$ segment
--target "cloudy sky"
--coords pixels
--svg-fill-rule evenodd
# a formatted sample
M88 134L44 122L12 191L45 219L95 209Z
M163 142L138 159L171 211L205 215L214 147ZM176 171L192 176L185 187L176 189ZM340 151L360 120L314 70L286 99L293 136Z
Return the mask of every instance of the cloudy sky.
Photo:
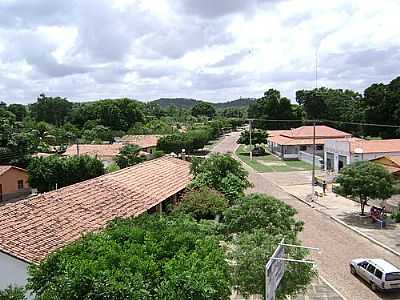
M400 74L399 0L333 0L329 1L311 0L65 0L0 0L0 99L8 103L31 103L42 92L52 96L61 96L77 101L105 98L128 97L145 101L162 97L189 97L219 102L244 97L259 97L267 88L275 88L293 100L296 89L307 89L315 87L315 55L318 48L319 74L319 85L363 91L372 82L387 82Z

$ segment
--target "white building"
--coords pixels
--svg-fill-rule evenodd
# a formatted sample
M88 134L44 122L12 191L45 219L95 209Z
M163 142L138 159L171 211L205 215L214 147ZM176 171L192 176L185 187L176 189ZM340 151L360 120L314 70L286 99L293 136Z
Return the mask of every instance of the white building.
M267 143L271 152L286 160L291 159L301 159L309 162L312 161L314 126L303 126L302 127L286 130L272 130L268 131ZM319 165L319 161L323 162L324 150L324 145L326 141L334 139L350 139L352 134L337 130L328 126L319 125L315 127L315 138L317 162L317 166Z
M330 140L325 142L325 153L324 157L325 161L325 170L331 170L338 172L346 165L358 161L372 160L373 159L385 156L400 156L400 139L380 140L365 140L354 138L346 140Z

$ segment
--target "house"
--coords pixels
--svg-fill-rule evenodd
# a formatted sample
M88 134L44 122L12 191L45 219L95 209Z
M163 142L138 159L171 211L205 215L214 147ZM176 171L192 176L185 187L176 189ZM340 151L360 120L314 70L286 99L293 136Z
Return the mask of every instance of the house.
M7 165L0 165L0 202L10 200L21 198L30 194L31 193L31 189L28 182L28 174L26 170L18 167Z
M109 166L110 164L114 162L114 157L118 155L123 145L121 144L74 144L69 146L68 146L66 150L63 154L63 156L87 155L98 158L102 162L105 167Z
M353 139L346 140L330 140L325 143L325 169L338 172L346 165L356 161L371 160L385 156L400 156L400 139L376 140Z
M390 173L395 176L395 177L400 179L400 156L385 156L379 158L373 159L370 161L382 166Z
M310 156L313 152L313 144L314 126L304 126L288 130L272 130L268 131L267 143L271 152L279 156L283 159L303 159L308 161ZM346 139L351 137L351 134L323 125L315 126L316 157L318 155L317 162L318 159L322 160L324 153L324 145L327 140L338 139Z
M132 144L136 145L140 147L142 151L144 151L148 153L152 153L155 151L157 144L158 141L162 135L127 135L117 140L117 142L124 144Z
M27 279L27 268L29 264L40 262L49 254L78 239L85 233L100 230L110 221L118 217L125 218L137 216L147 211L152 212L156 211L161 212L168 202L174 204L191 180L190 163L167 156L149 161L111 173L17 202L0 206L0 289L6 288L9 284L24 285Z

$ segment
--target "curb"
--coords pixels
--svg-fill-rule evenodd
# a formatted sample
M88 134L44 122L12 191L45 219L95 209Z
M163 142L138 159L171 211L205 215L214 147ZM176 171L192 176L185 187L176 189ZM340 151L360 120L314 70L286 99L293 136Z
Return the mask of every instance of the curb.
M331 284L326 280L323 276L319 275L319 278L334 291L338 296L344 300L346 300L348 299Z
M371 237L350 225L349 225L336 217L330 215L318 209L314 209L324 215L329 217L331 219L347 228L351 230L357 234L365 238L370 241L376 245L381 247L395 255L399 257L400 257L400 252L397 251ZM282 190L284 190L289 194L300 201L304 203L312 208L315 208L312 203L310 203L304 200L293 194L288 192L284 189Z

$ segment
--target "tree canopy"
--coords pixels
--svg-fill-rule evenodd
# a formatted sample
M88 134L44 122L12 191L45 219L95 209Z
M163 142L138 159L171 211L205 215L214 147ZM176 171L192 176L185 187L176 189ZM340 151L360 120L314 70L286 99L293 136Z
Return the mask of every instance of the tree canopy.
M135 219L117 220L101 232L89 234L76 242L51 255L37 266L33 265L30 269L29 287L41 300L66 299L70 300L93 299L116 299L120 300L143 299L229 299L231 283L230 269L225 256L214 233L214 227L210 224L197 223L187 216L179 215L173 217L153 215L145 215Z
M216 111L213 105L210 104L205 102L200 102L196 104L195 104L191 110L192 115L196 117L200 116L213 117L216 113Z
M58 125L62 125L66 120L69 116L72 110L72 103L65 98L57 97L49 97L44 94L40 94L38 98L36 103L34 103L30 106L30 110L33 117L38 121L44 121L51 124Z
M267 141L268 134L266 131L257 129L253 129L251 133L251 139L252 145L261 144L265 144ZM241 135L237 143L242 144L249 145L250 143L250 131L248 130L246 130L241 132Z
M28 166L29 182L30 186L38 189L39 192L46 192L56 188L56 187L60 188L69 185L105 174L105 171L102 162L95 158L86 155L63 158L54 155L47 157L36 157L31 159Z
M254 122L255 128L268 129L283 129L293 127L297 124L293 122L269 122L266 120L295 120L297 116L296 115L291 103L289 99L285 97L281 97L280 92L274 89L270 89L264 93L264 96L251 103L248 108L248 118L260 119Z
M139 163L145 160L147 158L140 156L140 153L141 149L139 146L135 145L124 145L121 149L118 155L115 157L115 161L119 168L125 168Z
M393 193L393 180L392 175L385 170L383 166L367 161L360 161L349 165L342 169L336 181L336 182L340 184L339 193L359 199L361 207L361 214L364 215L364 210L366 204L367 206L368 199L381 199L383 200L389 198Z

